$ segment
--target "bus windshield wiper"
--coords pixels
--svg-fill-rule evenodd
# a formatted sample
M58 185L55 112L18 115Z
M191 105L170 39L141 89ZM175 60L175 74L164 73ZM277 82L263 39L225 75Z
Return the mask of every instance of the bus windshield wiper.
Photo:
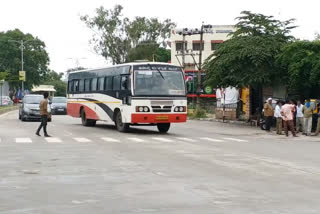
M165 79L163 75L159 69L155 66L156 69L159 73L163 79ZM149 67L151 71L152 69L152 68L150 64L149 63L147 64Z

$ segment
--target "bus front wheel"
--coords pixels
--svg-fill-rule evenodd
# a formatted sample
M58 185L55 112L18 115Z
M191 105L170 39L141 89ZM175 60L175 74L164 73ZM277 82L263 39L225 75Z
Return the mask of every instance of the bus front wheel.
M170 123L159 123L158 122L157 127L160 133L167 133L170 127Z
M96 124L96 120L87 119L85 111L82 109L81 112L81 117L82 125L85 126L95 126Z
M120 111L119 110L116 114L115 119L115 124L118 131L123 132L127 132L129 128L129 124L127 123L123 123L122 120L122 116Z

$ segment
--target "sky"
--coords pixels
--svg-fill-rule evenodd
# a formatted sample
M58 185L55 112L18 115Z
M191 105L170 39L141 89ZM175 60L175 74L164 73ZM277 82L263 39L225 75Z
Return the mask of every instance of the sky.
M176 23L178 28L191 27L199 27L202 23L216 25L231 25L236 23L235 18L244 10L248 10L255 13L261 13L265 15L272 15L281 20L286 20L292 18L296 19L295 24L300 26L291 33L297 38L313 40L316 32L320 32L320 15L319 10L320 6L320 2L316 0L301 1L293 0L289 1L275 0L199 0L195 1L167 0L156 1L154 0L40 0L2 0L0 7L0 31L5 31L17 28L21 30L25 33L30 33L45 42L47 51L49 53L50 61L49 68L57 72L64 72L68 69L78 66L89 68L101 67L109 64L104 58L95 53L92 46L89 42L93 35L93 31L86 27L86 25L80 20L80 16L85 15L94 16L96 8L103 6L106 8L113 8L115 4L121 4L124 8L123 15L132 18L136 16L155 17L162 19L170 18Z

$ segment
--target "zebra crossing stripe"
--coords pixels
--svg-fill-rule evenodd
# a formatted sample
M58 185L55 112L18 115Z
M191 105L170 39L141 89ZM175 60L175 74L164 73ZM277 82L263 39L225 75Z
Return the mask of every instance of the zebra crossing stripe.
M120 142L120 140L108 137L105 137L101 138L101 139L107 142Z
M32 140L29 138L15 138L15 142L18 143L27 143L25 144L29 143L32 143Z
M189 142L196 142L196 140L188 138L182 137L176 137L176 139Z
M165 138L158 137L154 137L151 139L164 142L173 142L173 140Z
M91 140L86 138L74 138L74 140L78 141L76 142L84 143L91 142Z
M49 143L62 143L62 140L58 138L45 138L45 140Z
M130 137L132 138L129 138L127 139L133 141L138 142L145 142L145 140L138 138Z
M216 139L206 137L202 137L199 139L213 142L224 142L224 140Z
M239 142L249 142L246 140L239 139L233 138L224 138L222 139L229 140Z

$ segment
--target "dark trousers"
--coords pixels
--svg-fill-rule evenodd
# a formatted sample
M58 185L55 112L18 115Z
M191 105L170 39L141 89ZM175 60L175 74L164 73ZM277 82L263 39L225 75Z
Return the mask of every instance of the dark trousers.
M272 127L272 123L273 117L271 116L267 116L266 119L266 130L269 131L270 131L271 125Z
M41 118L41 123L37 131L37 134L38 132L39 134L42 127L45 135L47 134L46 126L47 128L47 122L48 118L47 115L42 115Z
M293 136L297 136L296 135L294 127L294 123L293 120L287 120L289 121L284 121L284 128L286 136L288 136L288 128L289 128L293 135Z

